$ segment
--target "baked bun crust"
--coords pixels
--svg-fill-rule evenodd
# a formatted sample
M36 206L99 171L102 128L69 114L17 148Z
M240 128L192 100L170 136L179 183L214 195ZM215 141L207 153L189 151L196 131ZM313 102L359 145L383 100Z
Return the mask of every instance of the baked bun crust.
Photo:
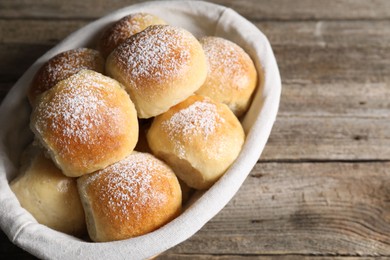
M174 173L167 165L150 154L134 152L123 160L97 172L82 177L78 179L78 187L84 209L86 214L87 226L90 237L93 241L109 241L125 239L145 234L157 229L173 219L180 213L181 207L181 192L178 180Z
M209 67L208 74L205 82L195 93L210 97L216 101L226 104L234 112L236 116L240 116L244 114L250 105L252 95L256 87L258 79L258 75L253 62L247 53L238 45L226 39L210 36L199 39L206 55Z
M100 73L103 73L105 63L101 54L96 50L85 48L77 48L60 53L49 60L40 68L33 79L27 94L30 102L33 106L38 95L44 92L57 84L58 82L67 78L83 69L87 69L96 71Z
M45 157L43 151L38 152L38 153L31 155L30 160L24 164L20 175L10 183L10 187L17 197L22 207L31 213L39 223L47 226L58 231L77 236L83 236L86 232L86 228L84 212L82 207L77 188L76 179L64 176L51 160Z
M220 178L237 157L244 142L245 136L242 126L236 117L225 104L213 102L210 98L194 95L170 109L165 113L156 117L153 122L147 134L147 138L150 148L157 157L163 159L187 185L196 189L207 189Z
M104 57L107 57L116 47L122 43L128 38L133 35L145 29L151 25L166 24L166 22L160 18L152 14L146 13L133 13L122 18L113 24L104 31L98 43L98 49L100 50Z
M60 82L54 87L44 93L40 96L32 113L30 125L37 138L47 150L53 160L66 176L77 177L103 168L122 159L131 153L134 148L138 138L138 123L135 108L129 97L117 81L96 72L88 70L84 70Z
M107 59L106 64L106 73L123 84L126 90L130 95L134 103L140 118L149 118L160 114L166 111L172 106L182 101L195 92L203 83L207 74L207 65L205 56L201 45L193 35L184 29L167 25L152 25L141 32L129 38L112 52Z

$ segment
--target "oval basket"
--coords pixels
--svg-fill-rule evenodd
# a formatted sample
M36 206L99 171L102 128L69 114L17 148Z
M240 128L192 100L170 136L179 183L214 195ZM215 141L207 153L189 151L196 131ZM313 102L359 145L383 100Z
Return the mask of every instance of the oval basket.
M89 24L70 35L36 61L15 84L6 97L0 107L0 214L0 224L2 229L13 243L36 256L45 259L144 259L157 255L189 238L195 233L224 207L238 190L258 160L268 139L278 111L281 91L281 80L276 61L269 42L264 34L248 21L233 10L219 5L197 1L155 1L130 6L116 11ZM100 243L88 242L53 230L40 224L25 210L21 206L9 187L9 181L15 177L18 171L20 154L32 139L32 134L29 128L29 117L31 112L26 97L26 92L33 76L43 63L60 52L79 47L94 47L97 38L109 24L128 14L142 11L157 15L172 25L183 27L198 37L209 35L219 36L230 40L241 46L252 58L258 71L264 73L264 81L259 83L250 109L241 121L247 134L245 143L238 158L221 179L208 190L197 194L190 201L181 215L161 228L148 234L134 238L120 241Z

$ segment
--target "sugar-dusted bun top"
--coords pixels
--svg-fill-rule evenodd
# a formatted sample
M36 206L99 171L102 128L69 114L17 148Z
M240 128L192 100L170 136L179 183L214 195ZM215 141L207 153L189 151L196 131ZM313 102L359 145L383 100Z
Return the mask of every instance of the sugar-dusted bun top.
M258 79L258 74L254 64L249 55L238 45L226 39L212 36L208 36L200 39L201 43L206 55L209 67L208 74L206 80L197 93L201 95L207 96L219 102L225 103L238 117L245 113L250 103L252 95L256 87Z
M141 235L154 230L171 220L180 212L181 206L181 190L177 178L173 172L167 165L150 154L134 152L123 160L95 173L84 176L78 180L79 189L86 208L88 230L93 241L106 241L117 240Z
M154 121L155 124L161 120L161 128L166 134L166 138L173 143L174 149L179 157L181 158L185 157L186 147L194 144L200 141L206 144L204 148L206 154L210 152L210 156L216 156L218 155L213 147L215 142L217 144L224 142L225 140L219 138L218 133L222 130L220 129L226 122L225 117L221 115L219 104L214 103L210 99L199 96L192 96L178 105L173 107Z
M125 44L119 46L113 55L117 60L119 64L119 68L128 72L130 79L136 83L137 87L147 90L147 82L155 83L164 82L176 76L180 75L185 65L189 64L191 57L192 37L188 32L178 28L170 26L153 26L128 40Z
M203 83L206 77L207 69L206 59L202 47L195 37L189 32L183 29L167 25L154 25L131 37L113 51L107 59L106 68L108 74L122 83L126 88L135 104L139 118L148 118L160 114L186 98L199 88Z
M87 48L77 48L60 53L47 61L38 71L33 79L28 92L28 97L31 104L34 104L36 97L47 90L54 86L59 82L84 69L93 70L103 74L104 68L104 59L98 51Z
M53 160L63 171L67 176L78 176L98 170L125 157L130 154L138 139L138 123L134 106L129 97L117 81L93 71L84 70L60 82L54 87L41 95L31 115L31 127L38 138L50 154Z
M147 140L150 148L155 155L165 161L174 169L176 174L189 186L198 189L205 189L210 187L227 169L237 157L241 149L245 139L245 134L241 125L237 118L229 108L224 104L216 102L209 98L198 95L193 95L177 105L172 107L166 112L154 118L151 126L147 134Z
M141 13L136 13L130 14L113 23L112 25L105 30L100 39L98 43L99 49L102 53L105 58L119 45L128 38L133 35L143 30L151 25L166 24L166 22L160 18L155 15L148 13Z

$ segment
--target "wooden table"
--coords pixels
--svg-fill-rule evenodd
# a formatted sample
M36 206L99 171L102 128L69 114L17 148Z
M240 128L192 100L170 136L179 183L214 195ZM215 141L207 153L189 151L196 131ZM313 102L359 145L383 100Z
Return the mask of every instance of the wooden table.
M276 258L293 259L337 257L341 259L353 257L390 256L390 0L339 0L325 1L249 0L245 1L217 0L213 2L231 7L250 20L268 36L278 61L283 83L283 90L279 114L268 143L258 163L235 197L221 212L190 239L161 255L160 259L263 259ZM46 0L0 0L0 95L2 100L15 82L34 61L71 32L115 9L140 1ZM0 238L0 259L28 259L34 258L12 244L2 232Z

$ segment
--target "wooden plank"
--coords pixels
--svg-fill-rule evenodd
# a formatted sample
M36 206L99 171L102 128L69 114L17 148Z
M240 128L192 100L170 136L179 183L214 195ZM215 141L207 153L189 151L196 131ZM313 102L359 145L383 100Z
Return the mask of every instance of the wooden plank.
M0 42L3 44L18 44L22 43L26 44L41 44L52 45L56 44L70 34L88 23L90 21L80 20L41 20L24 19L6 20L2 19L0 22Z
M390 160L390 131L389 116L385 119L381 118L377 118L339 117L289 117L279 116L276 121L268 142L261 157L261 160L349 160Z
M387 46L390 39L390 21L386 20L382 21L364 21L360 20L354 21L322 21L297 21L283 22L267 21L253 22L268 38L272 45L289 46L315 46L319 48L332 47L347 47L351 46L358 47L372 47Z
M349 46L347 47L335 47L323 48L304 46L300 47L292 46L275 46L273 47L281 73L282 78L289 81L315 83L328 83L341 82L350 84L356 82L390 82L390 77L386 68L390 67L390 46L373 48Z
M390 21L387 20L383 21L294 21L288 22L262 21L253 22L257 27L267 35L272 45L291 46L310 46L325 47L342 46L346 47L353 46L374 47L387 46L390 39ZM86 20L58 20L54 19L50 20L42 19L0 19L0 35L1 43L11 43L54 44L62 39L74 31L92 21Z
M11 87L11 83L16 81L32 63L47 51L71 33L86 24L86 21L55 21L33 20L0 20L0 59L3 61L0 64L0 84L5 85L4 82Z
M170 250L165 254L189 254L240 255L278 255L282 254L343 256L390 256L390 162L384 163L261 163L257 165L234 198L219 214L208 223L192 238Z
M243 1L225 0L213 0L212 2L230 7L248 18L255 20L301 20L324 19L386 19L390 18L390 3L386 0L333 0L329 1L323 0L319 0L315 1L307 0L296 1L280 0L269 1L265 0L247 0ZM97 3L93 1L85 1L69 0L65 2L60 0L44 0L37 2L33 0L2 0L0 3L0 17L7 18L58 18L62 19L69 18L81 18L94 19L122 7L143 1L138 0L98 1Z
M16 82L19 77L21 77L24 72L41 56L53 46L44 44L32 44L26 45L22 43L6 44L0 44L0 58L2 62L0 64L0 81L2 84L7 83Z
M386 82L371 82L368 80L365 82L343 82L342 80L332 83L311 83L303 79L302 82L286 79L283 84L282 97L279 112L279 116L288 117L327 117L323 120L332 120L331 117L342 117L369 118L381 118L386 120L390 120L390 80L383 80Z
M238 1L232 0L217 0L216 2L232 8L246 17L253 20L320 20L324 19L328 20L353 19L374 19L387 19L390 14L390 4L388 1L376 0L372 1L356 0L340 0L342 1L334 0L318 0L314 1L308 0L295 1L283 0L270 1L264 0L259 1L255 0Z
M238 260L274 260L272 259L279 260L358 260L356 259L363 260L374 260L388 259L385 257L364 257L338 256L326 256L304 255L270 255L266 256L262 255L220 255L198 254L163 254L155 259L157 260L183 260L181 259L188 260L186 259L193 260L191 259L204 260L212 259L217 260L229 260L233 259Z

